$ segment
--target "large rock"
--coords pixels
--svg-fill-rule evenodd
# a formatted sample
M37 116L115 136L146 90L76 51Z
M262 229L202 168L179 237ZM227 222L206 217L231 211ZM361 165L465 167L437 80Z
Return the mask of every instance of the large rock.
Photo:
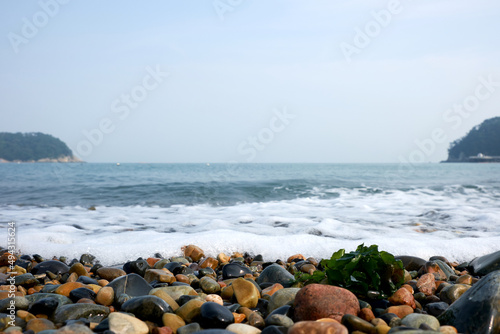
M454 326L460 333L469 334L493 334L500 333L500 298L500 270L491 273L484 277L477 283L468 290L456 301L438 318L441 324Z
M359 302L356 296L351 292L343 288L328 285L312 284L301 289L297 294L294 301L295 313L295 321L314 320L325 318L331 318L340 322L344 314L348 314L357 315L360 310Z
M277 264L273 264L265 268L260 274L256 281L259 285L262 283L280 283L284 287L290 287L294 280L294 276L290 273L284 268Z
M500 269L500 251L498 251L493 253L485 255L481 257L476 258L469 263L469 267L474 274L481 275L485 275L489 273Z

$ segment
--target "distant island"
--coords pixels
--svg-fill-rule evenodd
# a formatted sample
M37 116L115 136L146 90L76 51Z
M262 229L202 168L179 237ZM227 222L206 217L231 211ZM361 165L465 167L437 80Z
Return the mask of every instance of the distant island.
M467 135L451 143L448 152L448 158L445 162L500 162L500 117L495 117L484 121L479 125L470 130Z
M83 162L74 156L72 152L64 142L50 135L37 132L27 133L14 133L0 132L0 162Z

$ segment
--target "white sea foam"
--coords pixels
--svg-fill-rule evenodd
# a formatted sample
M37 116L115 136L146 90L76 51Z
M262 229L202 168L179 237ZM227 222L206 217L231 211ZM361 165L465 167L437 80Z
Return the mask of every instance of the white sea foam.
M180 255L182 246L192 243L201 246L208 255L215 255L219 252L247 251L254 254L262 254L266 260L273 261L297 253L320 258L328 257L339 248L353 250L359 244L378 244L381 249L400 255L407 254L427 258L433 255L443 255L451 260L464 261L498 250L500 242L500 213L496 204L496 198L477 189L465 189L461 191L421 189L406 191L393 190L366 195L366 188L354 189L334 189L340 195L336 198L322 199L318 196L293 200L258 203L245 203L226 207L205 205L160 207L132 206L124 207L97 206L95 212L82 207L37 207L5 206L0 209L0 222L16 221L17 227L17 246L23 252L29 254L37 253L45 257L57 255L76 257L85 252L94 253L103 264L121 263L141 257L148 257L158 252L165 256Z

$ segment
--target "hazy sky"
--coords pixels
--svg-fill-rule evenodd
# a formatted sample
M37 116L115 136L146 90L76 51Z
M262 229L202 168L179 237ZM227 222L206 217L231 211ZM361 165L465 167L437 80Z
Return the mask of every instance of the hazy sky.
M2 0L0 15L0 131L49 133L65 141L75 154L90 162L359 162L439 161L446 158L448 145L485 119L500 115L500 2L489 0L391 0L387 1L369 0L210 0L142 1L50 0L30 1Z

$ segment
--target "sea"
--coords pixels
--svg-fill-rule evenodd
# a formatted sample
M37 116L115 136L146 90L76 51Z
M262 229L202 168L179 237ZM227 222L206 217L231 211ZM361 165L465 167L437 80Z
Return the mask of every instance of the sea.
M159 254L164 257L181 255L183 245L194 244L202 248L207 256L216 256L220 253L246 252L252 255L261 254L267 262L301 253L307 257L326 258L341 248L352 252L359 244L374 245L395 255L412 255L425 258L436 255L446 256L450 261L465 262L500 249L500 164L313 164L204 164L19 163L2 163L0 169L0 246L7 246L8 227L15 226L16 250L24 254L38 254L46 258L65 256L70 259L85 253L94 254L103 265L114 265Z

